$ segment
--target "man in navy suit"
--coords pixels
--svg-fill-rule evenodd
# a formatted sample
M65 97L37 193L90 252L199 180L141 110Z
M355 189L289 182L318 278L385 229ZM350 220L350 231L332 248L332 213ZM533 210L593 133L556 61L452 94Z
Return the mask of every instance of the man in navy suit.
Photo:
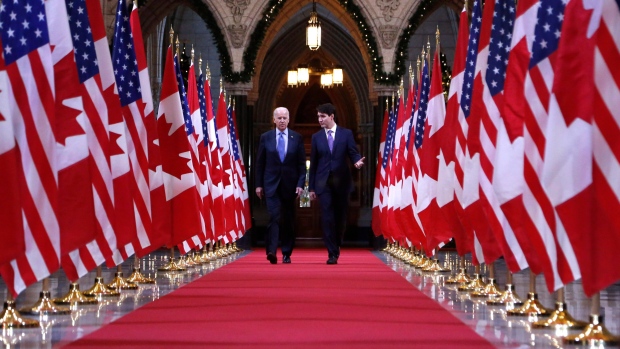
M282 240L281 248L283 256L283 263L292 263L290 258L295 242L294 223L295 205L295 198L302 193L305 180L306 162L303 139L301 134L288 129L289 117L289 111L285 108L281 107L274 110L273 119L276 129L265 132L261 135L256 160L256 194L261 199L265 196L270 219L267 229L266 244L267 259L273 264L277 264L277 258L276 254L279 238Z
M359 170L364 164L364 158L358 152L351 130L336 125L335 118L336 109L332 104L328 103L317 106L318 121L322 129L312 136L311 149L309 185L310 196L312 200L318 196L321 207L321 219L324 242L328 251L328 257L327 264L336 264L340 254L340 248L345 232L350 193L353 191L352 178L347 159Z

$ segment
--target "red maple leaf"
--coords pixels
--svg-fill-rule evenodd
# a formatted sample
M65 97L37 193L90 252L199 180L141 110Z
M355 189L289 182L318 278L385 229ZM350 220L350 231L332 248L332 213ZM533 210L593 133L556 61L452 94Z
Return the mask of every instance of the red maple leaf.
M109 133L110 137L110 146L109 150L110 152L110 156L119 155L121 155L125 153L123 149L118 145L118 140L121 136L120 134L112 132Z
M158 118L158 128L160 131L160 149L162 156L163 171L179 179L180 179L183 174L191 173L192 171L188 164L192 160L179 155L189 152L189 144L184 127L178 127L171 135L167 135L171 125L166 122L165 114Z

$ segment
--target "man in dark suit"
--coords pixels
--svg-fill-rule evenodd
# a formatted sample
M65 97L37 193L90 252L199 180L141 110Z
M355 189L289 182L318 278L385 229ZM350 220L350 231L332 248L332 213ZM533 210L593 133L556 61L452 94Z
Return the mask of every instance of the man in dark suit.
M283 258L282 263L292 263L290 258L295 242L294 223L295 205L295 198L302 193L305 180L306 162L303 139L301 134L288 129L289 117L289 111L285 108L281 107L274 110L273 119L276 129L268 131L261 135L256 160L256 193L259 198L265 197L270 219L267 229L266 246L267 259L273 264L277 264L277 258L276 254L279 237L282 243L281 247Z
M358 152L351 130L336 125L335 118L336 109L332 104L328 103L317 106L318 121L322 129L312 136L310 166L309 186L310 196L312 200L318 196L321 207L321 219L324 242L328 251L328 257L327 264L336 264L340 254L340 249L346 227L347 214L350 194L353 188L351 174L347 160L347 157L358 170L364 165L364 158Z

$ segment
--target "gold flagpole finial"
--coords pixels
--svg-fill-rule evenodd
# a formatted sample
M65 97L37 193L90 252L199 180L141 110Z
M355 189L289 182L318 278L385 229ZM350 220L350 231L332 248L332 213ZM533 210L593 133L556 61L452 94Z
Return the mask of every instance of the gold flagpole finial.
M133 6L137 9L138 8L138 4L137 0L133 0Z
M438 54L438 58L439 57L440 43L440 33L439 28L437 25L436 36L436 50Z
M417 72L416 76L419 83L420 82L420 78L421 60L420 55L418 55L417 60ZM425 50L422 50L422 55L424 51Z
M180 52L179 48L180 44L178 36L177 36L176 40L175 44L176 42L176 54L178 58L179 56L179 63L180 61Z
M386 96L385 109L387 112L389 108L389 97Z
M194 61L195 54L193 45L192 43L191 52L191 63L195 62Z
M200 53L199 58L199 69L198 69L201 74L202 72L202 58Z
M395 104L395 95L393 91L392 93L392 110L394 110Z
M462 8L466 11L468 11L468 0L465 0L464 3L464 8Z
M222 75L220 78L220 93L224 92L223 81Z
M427 53L426 57L428 66L430 67L431 53L430 37L427 37Z
M174 31L171 25L169 33L170 37L170 42L171 48L174 43Z
M210 69L208 64L208 60L206 63L206 76L207 80L210 80L211 76Z

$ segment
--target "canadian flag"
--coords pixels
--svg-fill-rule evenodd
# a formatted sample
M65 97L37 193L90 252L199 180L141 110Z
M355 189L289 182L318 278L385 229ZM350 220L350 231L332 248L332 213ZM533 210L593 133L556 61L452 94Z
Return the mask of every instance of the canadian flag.
M202 234L202 229L200 224L199 205L200 198L196 189L196 184L190 146L187 135L176 77L172 51L171 47L168 47L165 64L157 122L157 128L159 136L159 144L162 157L163 183L167 200L170 205L171 224L167 246L174 246L191 238L195 235Z

